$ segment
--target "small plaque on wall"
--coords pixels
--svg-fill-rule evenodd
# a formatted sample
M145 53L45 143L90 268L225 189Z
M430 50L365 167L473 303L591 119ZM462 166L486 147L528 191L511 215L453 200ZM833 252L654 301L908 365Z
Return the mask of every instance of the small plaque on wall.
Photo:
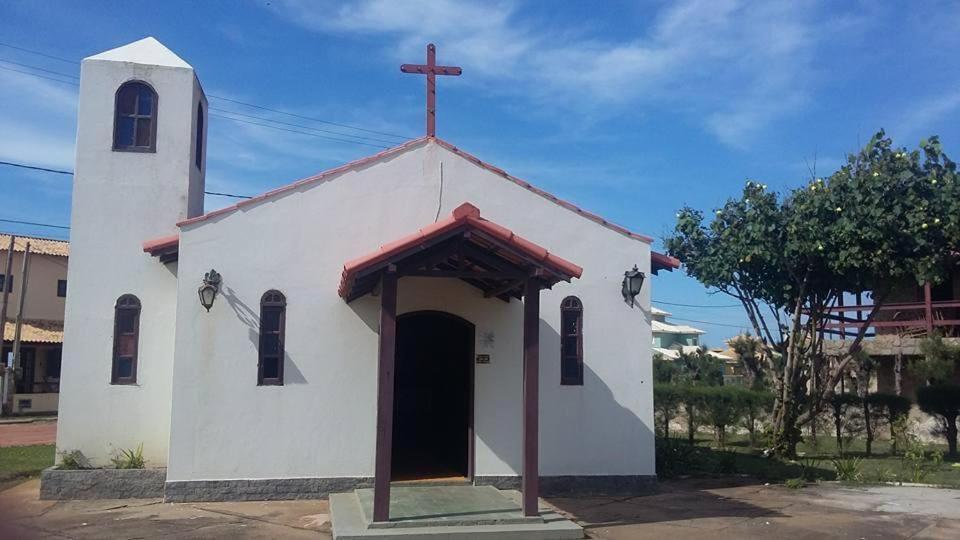
M491 358L490 354L477 354L476 357L476 364L490 364Z

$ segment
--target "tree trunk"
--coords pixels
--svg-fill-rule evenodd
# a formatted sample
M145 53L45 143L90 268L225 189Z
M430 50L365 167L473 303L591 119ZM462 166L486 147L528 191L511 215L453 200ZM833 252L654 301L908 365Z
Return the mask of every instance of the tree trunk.
M868 401L864 398L863 403L864 418L866 433L866 443L865 450L866 456L870 457L872 454L872 444L874 436L873 429L870 407Z
M951 458L956 458L957 456L958 435L957 418L956 416L951 416L946 418L947 423L946 430L946 436L948 443L948 453Z
M895 387L895 393L898 397L902 395L902 371L903 357L902 350L898 350L894 363Z
M843 454L842 429L842 420L843 418L842 409L834 409L834 415L837 447L838 453Z

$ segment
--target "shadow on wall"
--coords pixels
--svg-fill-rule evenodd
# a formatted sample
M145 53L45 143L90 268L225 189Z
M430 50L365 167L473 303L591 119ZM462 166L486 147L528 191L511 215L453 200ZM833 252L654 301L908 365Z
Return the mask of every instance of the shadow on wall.
M646 454L649 461L649 474L653 474L655 439L652 429L633 411L621 405L606 382L590 368L589 358L585 359L583 386L560 387L560 334L551 326L541 319L540 324L540 451L541 475L546 465L554 469L550 474L571 475L583 474L580 470L570 470L574 466L606 459L613 453L608 451L602 456L583 455L590 447L616 445L619 463L637 463L637 453ZM519 474L522 468L522 423L518 423L519 429L514 432L498 429L488 431L478 430L477 435L498 458ZM522 417L522 351L517 351L509 360L517 377L511 383L516 393L516 417ZM545 455L559 450L567 459L545 459ZM518 325L522 320L522 302L510 302L519 308ZM476 400L490 399L479 392ZM611 437L610 426L614 426L615 438ZM637 392L645 391L644 386L638 386Z
M249 341L253 344L255 350L259 350L260 338L260 318L259 313L253 310L240 299L230 287L224 287L221 294L240 322L246 326ZM285 349L283 379L284 385L291 384L306 384L307 381L287 351Z

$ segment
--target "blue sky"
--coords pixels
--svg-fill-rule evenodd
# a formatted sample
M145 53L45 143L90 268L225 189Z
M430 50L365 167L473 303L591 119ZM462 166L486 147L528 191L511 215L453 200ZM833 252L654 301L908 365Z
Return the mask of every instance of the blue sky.
M282 0L250 2L6 1L0 4L0 42L74 61L152 34L195 67L208 94L381 132L415 137L423 133L423 79L399 73L399 63L422 63L425 43L436 42L439 62L463 66L464 76L439 80L438 135L526 180L634 230L660 238L670 230L676 209L685 204L710 210L752 178L779 190L805 181L814 162L819 174L828 174L876 130L884 127L899 144L914 146L926 134L941 134L948 152L960 147L960 2L677 1L673 2L503 2L434 0L337 2ZM0 160L72 170L77 87L10 70L74 81L36 68L76 76L79 66L0 45ZM208 190L252 194L377 151L375 147L350 144L211 117L208 144ZM69 224L69 177L0 166L0 218ZM730 306L730 299L711 294L679 271L654 278L654 300L699 305ZM683 319L712 321L705 342L717 346L746 322L739 309L662 306ZM348 130L211 99L212 112L227 115L227 111L390 141L398 138ZM59 236L66 231L0 223L0 230ZM208 196L208 210L232 201Z

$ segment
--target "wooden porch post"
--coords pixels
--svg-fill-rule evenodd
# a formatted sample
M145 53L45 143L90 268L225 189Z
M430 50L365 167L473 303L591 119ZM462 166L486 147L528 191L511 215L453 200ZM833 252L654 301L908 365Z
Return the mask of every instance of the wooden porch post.
M932 304L932 296L931 285L928 280L924 285L924 293L925 315L926 329L928 335L932 334L934 327Z
M382 278L379 340L376 453L373 516L374 521L380 522L389 521L393 418L395 357L397 286L397 276L395 268L389 268Z
M534 278L528 278L525 284L524 299L523 339L524 343L523 380L523 446L522 495L522 510L524 516L538 516L539 475L538 464L538 438L539 434L538 421L539 345L539 303L540 287Z

